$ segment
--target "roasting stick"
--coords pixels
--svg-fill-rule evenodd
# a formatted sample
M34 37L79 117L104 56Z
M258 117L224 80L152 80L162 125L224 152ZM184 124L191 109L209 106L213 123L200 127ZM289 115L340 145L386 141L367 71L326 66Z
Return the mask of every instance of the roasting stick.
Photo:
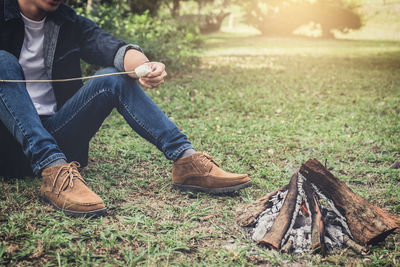
M95 78L111 76L128 74L132 74L136 72L135 71L134 69L133 71L119 72L103 74L74 78L47 80L0 80L1 83L37 83L56 82L66 82L73 81L90 79Z

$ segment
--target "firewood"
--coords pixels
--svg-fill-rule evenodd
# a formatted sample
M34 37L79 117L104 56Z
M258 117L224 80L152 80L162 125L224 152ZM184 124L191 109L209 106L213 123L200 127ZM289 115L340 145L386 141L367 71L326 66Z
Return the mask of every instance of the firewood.
M385 239L388 235L396 230L400 227L400 217L393 215L387 213L381 209L371 204L366 200L355 194L352 190L339 180L320 163L315 159L311 159L302 165L299 172L309 181L317 186L326 197L334 202L334 204L346 219L351 232L356 242L364 245L376 243Z
M344 236L344 242L346 246L347 246L355 252L362 255L367 255L369 251L368 250L368 249L358 244L354 241L349 238L350 237Z
M284 191L287 189L288 185L284 185L286 186L281 187L275 191L263 197L262 197L251 203L241 207L236 210L236 215L238 224L243 227L247 227L253 224L256 218L267 208L270 198L274 195L279 191Z
M259 241L259 243L267 246L271 246L277 249L280 249L282 239L288 228L290 224L291 220L292 213L294 212L296 202L297 194L297 172L292 177L288 187L288 192L283 205L277 217L274 222L270 231L265 235L263 239Z
M311 187L310 183L303 183L303 188L305 192L307 199L307 203L308 201L312 218L311 233L311 249L316 252L321 251L325 255L325 248L323 240L324 234L324 226L322 216L313 190Z
M400 229L400 217L386 212L370 203L356 194L315 159L309 159L292 177L289 184L237 210L236 214L239 225L248 228L253 240L261 245L280 250L287 253L309 251L318 252L325 254L332 250L347 247L360 254L364 255L369 252L364 246L382 241L390 234Z

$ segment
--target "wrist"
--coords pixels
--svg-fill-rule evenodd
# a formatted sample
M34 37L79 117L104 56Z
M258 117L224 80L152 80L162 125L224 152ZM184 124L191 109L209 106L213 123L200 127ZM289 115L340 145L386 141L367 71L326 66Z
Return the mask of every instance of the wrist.
M137 50L131 49L130 50L126 51L124 58L124 67L125 71L131 71L135 69L137 67L145 63L149 63L149 59L141 52Z

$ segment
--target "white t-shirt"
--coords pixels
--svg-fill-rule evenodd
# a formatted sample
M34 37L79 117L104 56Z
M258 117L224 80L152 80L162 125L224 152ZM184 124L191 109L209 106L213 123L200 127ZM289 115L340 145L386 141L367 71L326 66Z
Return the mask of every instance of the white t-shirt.
M48 79L44 64L44 50L43 46L44 40L44 30L45 18L40 21L34 21L21 14L25 27L25 36L19 59L19 62L25 74L25 79L30 80L39 80ZM27 90L39 115L53 115L56 111L57 103L51 83L26 83Z

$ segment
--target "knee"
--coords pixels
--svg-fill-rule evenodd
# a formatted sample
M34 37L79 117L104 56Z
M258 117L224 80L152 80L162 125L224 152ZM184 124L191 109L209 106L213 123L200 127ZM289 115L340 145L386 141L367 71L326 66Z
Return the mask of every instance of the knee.
M113 90L114 92L118 93L118 91L126 89L130 87L132 82L135 83L135 81L125 74L121 74L117 75L112 75L108 76L100 77L93 79L93 82L101 85L101 87ZM104 75L109 74L116 73L120 72L115 68L111 67L109 67L96 72L96 75Z
M0 50L0 62L3 64L0 64L0 67L4 66L9 67L10 63L12 65L16 65L20 66L17 58L12 54L4 50Z
M99 75L108 74L120 72L115 68L113 67L108 67L106 68L101 69L95 73L95 75Z
M4 50L0 50L0 63L1 61L0 68L0 75L5 78L7 78L3 76L8 74L6 73L20 74L24 73L23 72L18 60L14 55Z

